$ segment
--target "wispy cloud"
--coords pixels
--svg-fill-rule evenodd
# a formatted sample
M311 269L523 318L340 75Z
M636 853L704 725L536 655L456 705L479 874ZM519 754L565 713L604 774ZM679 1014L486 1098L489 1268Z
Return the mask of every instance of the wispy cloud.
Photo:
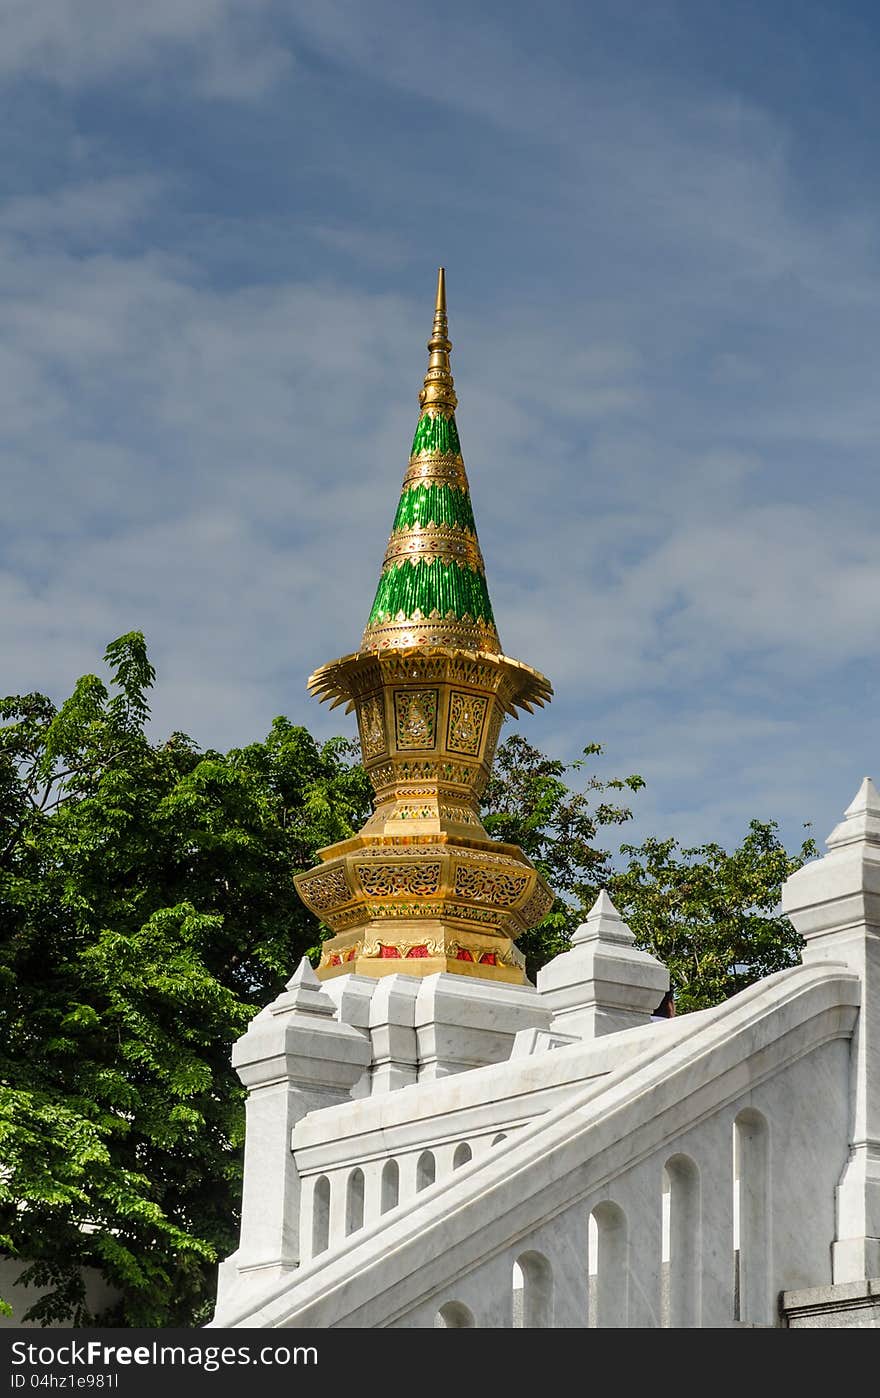
M141 625L160 667L156 728L186 727L205 743L244 742L281 710L327 734L341 722L308 704L303 681L314 665L356 646L372 594L415 419L435 259L448 262L461 431L493 599L505 648L549 673L558 698L526 731L571 757L588 738L606 740L610 770L643 770L651 785L637 800L643 827L686 837L733 836L750 815L779 815L794 831L817 786L832 818L870 762L871 723L845 711L848 693L871 713L878 668L876 434L877 193L864 181L834 207L818 198L805 173L797 110L765 101L743 81L720 81L676 39L677 68L650 62L643 46L608 40L611 6L561 10L540 41L532 11L341 3L291 7L198 0L138 7L31 2L9 7L0 76L58 90L66 150L34 171L28 190L0 203L0 468L4 489L0 563L0 689L39 685L59 695L114 634Z
M113 0L5 0L0 49L0 75L39 78L71 90L96 79L105 81L147 69L174 50L188 52L197 74L196 89L208 96L236 99L259 97L288 72L293 57L283 43L266 29L273 0L249 0L245 7L232 0L150 0L150 4L126 5Z

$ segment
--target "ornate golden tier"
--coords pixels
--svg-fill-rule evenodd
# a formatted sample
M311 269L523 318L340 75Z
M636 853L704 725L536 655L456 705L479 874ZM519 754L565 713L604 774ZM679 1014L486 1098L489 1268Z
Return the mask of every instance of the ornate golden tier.
M399 969L405 959L407 974L425 975L442 970L522 983L522 960L512 942L548 912L554 897L519 848L492 841L480 821L479 798L486 786L504 715L545 703L552 691L547 680L535 670L508 657L440 648L352 654L323 667L309 679L310 692L357 711L364 764L376 793L375 811L357 837L319 852L323 865L295 878L302 900L338 935L324 945L319 975L352 971L379 976Z
M518 983L525 981L523 960L514 939L539 922L552 905L554 896L519 848L490 840L478 811L504 717L549 701L552 687L541 673L500 653L453 415L456 401L449 361L444 275L441 268L428 372L419 398L422 410L376 597L360 650L319 668L307 683L312 695L357 713L363 760L376 794L375 811L357 835L319 852L321 865L294 878L301 899L336 934L324 944L318 974L322 978L353 972L375 976L401 971L418 976L442 971Z
M552 905L553 895L516 847L486 841L466 847L460 842L441 843L437 837L424 843L417 837L373 842L358 835L343 853L340 844L320 853L328 862L294 880L301 898L337 934L323 944L318 976L324 978L354 972L375 977L396 972L422 976L444 971L523 984L525 962L513 943L516 937L540 920Z

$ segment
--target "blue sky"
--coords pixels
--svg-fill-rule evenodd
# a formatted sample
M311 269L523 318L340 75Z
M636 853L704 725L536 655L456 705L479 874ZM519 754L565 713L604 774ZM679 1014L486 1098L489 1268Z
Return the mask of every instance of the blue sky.
M866 774L880 775L874 717L880 669L880 468L879 20L874 6L815 0L493 3L297 0L5 0L0 11L0 301L0 691L40 688L60 699L121 631L143 629L159 674L153 707L157 734L183 728L204 745L228 746L261 737L279 712L327 737L346 723L309 700L304 679L319 664L356 648L375 586L417 412L436 266L447 266L460 430L503 648L548 673L557 698L522 730L544 750L571 759L591 740L605 744L602 775L643 774L631 833L737 843L751 818L776 819L792 845L806 820L823 839Z

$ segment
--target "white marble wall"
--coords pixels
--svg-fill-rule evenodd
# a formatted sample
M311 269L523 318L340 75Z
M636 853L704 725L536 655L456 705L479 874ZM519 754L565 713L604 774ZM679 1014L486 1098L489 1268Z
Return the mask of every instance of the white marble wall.
M294 1134L305 1188L309 1161L335 1185L331 1247L286 1284L225 1323L264 1326L431 1327L443 1307L497 1329L514 1324L513 1264L523 1257L527 1286L530 1266L539 1323L567 1327L589 1324L589 1214L607 1219L614 1204L626 1216L625 1282L610 1293L624 1299L592 1323L655 1327L670 1319L664 1296L663 1206L665 1166L672 1156L687 1156L699 1172L699 1323L705 1326L736 1326L734 1283L734 1121L767 1122L766 1177L747 1197L766 1201L765 1248L747 1264L759 1268L759 1313L743 1316L744 1323L773 1325L778 1291L828 1283L834 1227L834 1191L847 1155L850 1044L859 998L859 979L844 968L826 964L780 973L716 1009L650 1031L634 1030L603 1040L606 1051L633 1035L641 1050L608 1072L571 1081L572 1065L595 1069L597 1060L576 1045L392 1094L384 1100L390 1122L375 1099L329 1109L301 1122ZM457 1118L469 1121L474 1160L453 1172L454 1132L437 1145L437 1181L418 1195L413 1190L421 1127ZM550 1076L560 1090L544 1112L524 1121L497 1147L485 1144L499 1123L499 1088L504 1086L508 1120L524 1083L540 1099ZM377 1148L385 1123L408 1146L400 1153L401 1205L384 1215L376 1213L382 1162L391 1152ZM366 1181L364 1227L348 1236L342 1218L345 1174L362 1167ZM547 1269L553 1276L551 1307L545 1283ZM372 1158L356 1149L369 1141Z
M695 1163L701 1182L701 1241L696 1272L702 1327L727 1328L741 1320L734 1307L734 1121L743 1111L759 1111L787 1142L783 1152L771 1148L767 1182L768 1228L759 1262L767 1266L764 1313L742 1318L752 1324L776 1326L778 1292L794 1287L791 1278L812 1277L817 1285L830 1283L835 1187L845 1155L848 1044L839 1040L821 1047L791 1067L784 1079L762 1084L612 1181L605 1190L588 1195L495 1257L393 1322L406 1327L428 1327L445 1301L460 1300L471 1310L477 1327L512 1325L513 1265L518 1255L533 1250L547 1259L553 1276L552 1327L573 1328L598 1323L590 1312L588 1220L593 1210L613 1202L626 1217L626 1311L615 1318L619 1327L652 1328L670 1322L663 1305L662 1266L663 1168L669 1157L683 1153Z

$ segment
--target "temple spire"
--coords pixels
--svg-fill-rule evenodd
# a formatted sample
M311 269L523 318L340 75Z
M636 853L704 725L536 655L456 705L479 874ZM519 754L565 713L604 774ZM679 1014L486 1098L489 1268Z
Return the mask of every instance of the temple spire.
M375 811L357 834L319 851L320 865L294 877L301 898L335 934L323 944L318 978L348 974L430 976L443 972L515 984L524 982L524 960L514 944L518 935L541 921L554 899L536 868L515 845L494 843L481 823L480 804L504 718L548 701L553 691L545 676L502 653L489 598L457 428L446 309L445 272L440 269L420 412L374 600L359 650L321 667L308 679L311 693L357 712L364 766L376 792Z
M428 343L429 363L419 398L421 410L375 597L362 641L362 651L406 649L416 646L445 646L473 652L501 653L490 600L455 419L457 402L450 365L451 342L448 336L445 269L439 268L432 335Z
M448 325L445 280L445 267L438 270L438 278L432 335L428 343L429 357L428 369L424 381L424 386L419 395L419 400L423 413L437 411L445 415L453 414L458 403L454 389L449 356L453 345L448 337Z

